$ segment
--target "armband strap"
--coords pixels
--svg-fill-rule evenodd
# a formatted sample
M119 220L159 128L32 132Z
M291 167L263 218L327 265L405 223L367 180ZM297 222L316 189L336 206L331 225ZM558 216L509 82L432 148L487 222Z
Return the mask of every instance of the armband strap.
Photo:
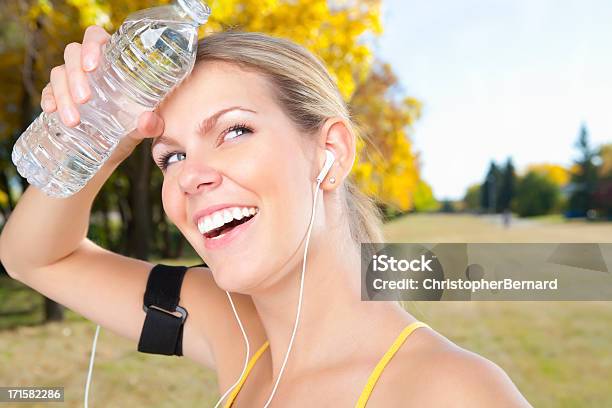
M184 324L188 316L188 311L179 305L181 286L188 267L157 264L150 270L143 302L143 309L146 314L138 346L138 351L145 353L182 356L182 341ZM197 266L205 266L205 263Z

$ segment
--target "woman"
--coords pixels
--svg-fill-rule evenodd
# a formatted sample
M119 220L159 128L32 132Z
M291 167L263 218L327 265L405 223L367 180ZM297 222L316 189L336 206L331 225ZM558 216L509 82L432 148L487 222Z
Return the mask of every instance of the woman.
M360 242L382 242L379 220L372 204L348 180L355 157L356 130L335 83L319 60L303 48L288 41L256 33L225 32L210 35L199 43L197 62L192 74L154 111L140 116L137 130L123 139L108 161L83 190L66 199L53 199L29 186L4 229L0 242L0 257L12 277L116 333L138 341L145 316L141 299L152 263L111 253L86 239L91 204L106 179L145 137L153 138L152 156L164 174L162 197L165 212L209 267L191 267L184 278L180 304L191 312L184 329L183 355L217 371L220 393L224 393L241 375L246 355L242 335L225 292L229 292L248 336L252 368L230 397L234 407L258 407L266 404L282 370L282 378L272 400L275 407L355 406L390 407L400 406L509 407L530 406L504 372L493 362L457 346L427 326L414 324L417 320L395 302L360 302ZM74 42L65 48L65 64L51 70L51 81L42 92L42 108L47 112L58 110L62 121L72 127L80 121L74 104L87 102L90 94L84 71L94 69L109 35L98 26L87 28L82 45ZM320 187L308 250L308 265L303 284L303 306L290 358L283 368L298 304L302 260L317 176L326 158L325 149L334 153L335 161ZM246 208L250 219L223 237L215 239L203 216L230 207ZM390 359L383 371L373 369L385 354ZM399 334L410 334L409 341L400 339Z

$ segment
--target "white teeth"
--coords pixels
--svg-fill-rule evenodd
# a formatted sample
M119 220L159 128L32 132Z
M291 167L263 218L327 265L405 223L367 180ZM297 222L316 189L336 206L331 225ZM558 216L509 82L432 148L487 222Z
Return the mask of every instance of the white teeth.
M233 219L232 213L226 209L224 209L223 212L223 219L224 223L228 223L232 221Z
M223 225L233 221L235 219L240 220L246 217L249 217L258 213L258 208L254 207L232 207L220 210L214 213L199 219L197 225L200 233L204 234Z
M217 228L223 225L224 224L223 217L221 213L218 212L214 214L212 219L214 227Z
M204 224L203 228L205 231L209 231L214 228L213 225L212 221L210 217L204 217ZM202 233L202 228L199 228L201 233ZM201 223L201 221L199 224L200 227Z
M233 208L232 210L232 214L233 218L239 220L243 218L243 216L242 211L238 208Z

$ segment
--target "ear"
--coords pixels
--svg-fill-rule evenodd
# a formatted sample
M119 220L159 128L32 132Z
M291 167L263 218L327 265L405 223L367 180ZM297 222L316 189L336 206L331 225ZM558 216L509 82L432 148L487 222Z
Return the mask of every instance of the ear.
M325 149L329 150L335 155L335 161L324 180L321 184L321 188L325 190L334 190L348 176L353 166L356 155L356 143L355 136L344 118L338 117L333 117L327 119L320 131L319 147L317 153L320 165L319 170L325 161ZM334 176L335 182L331 184L329 180Z

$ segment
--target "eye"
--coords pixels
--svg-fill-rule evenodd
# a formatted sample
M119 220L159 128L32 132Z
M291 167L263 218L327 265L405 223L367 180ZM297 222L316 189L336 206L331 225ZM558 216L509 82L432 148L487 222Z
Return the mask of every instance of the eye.
M235 124L221 133L219 139L223 139L223 141L230 140L243 135L246 133L252 133L254 130L245 124ZM170 158L176 155L181 155L185 156L185 153L174 151L163 154L156 162L157 164L162 170L166 170L169 164L171 164Z
M168 166L171 163L169 159L174 156L177 155L186 155L183 153L173 151L175 152L169 152L162 155L157 161L157 165L163 170L165 170Z
M222 133L221 136L223 140L224 141L233 139L246 133L247 132L251 134L253 130L245 124L235 124Z

